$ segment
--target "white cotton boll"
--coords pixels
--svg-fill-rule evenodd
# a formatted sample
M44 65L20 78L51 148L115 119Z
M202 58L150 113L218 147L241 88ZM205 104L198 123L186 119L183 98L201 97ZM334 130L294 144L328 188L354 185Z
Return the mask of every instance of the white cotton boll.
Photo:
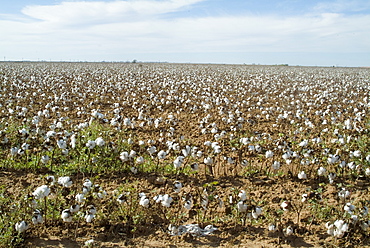
M221 146L217 145L212 147L214 148L213 149L214 153L218 153L217 154L221 153L222 149L221 151Z
M67 154L68 156L69 150L67 149L63 149L62 148L61 153L66 156Z
M135 167L131 167L130 170L133 174L137 174L138 173L138 169Z
M184 156L178 156L173 163L173 164L176 170L177 169L183 164L184 160Z
M281 206L281 207L284 211L288 211L291 207L291 203L287 201L283 201L280 206Z
M143 164L145 161L143 157L141 156L139 157L137 157L136 162L138 164Z
M273 157L274 153L270 150L268 151L266 151L265 156L266 158L270 158Z
M262 147L258 145L255 146L255 151L259 153L263 152L262 151Z
M137 151L131 150L129 154L129 157L132 158L136 157L137 153L135 152Z
M245 137L244 138L240 138L239 142L244 145L250 144L249 143L249 139Z
M184 205L184 209L185 207L188 211L189 210L193 207L193 202L190 198L190 200L187 200Z
M356 157L361 157L361 151L357 150L353 152L353 156Z
M337 220L334 222L334 226L339 230L342 229L343 225L344 225L344 221L342 220Z
M163 195L158 195L154 197L153 196L153 200L157 203L161 202L163 199Z
M255 212L257 215L261 215L262 213L262 208L261 207L257 207L255 208Z
M239 212L246 212L248 208L248 206L246 203L245 205L243 201L239 201L237 204L237 208Z
M270 224L268 227L268 230L272 232L276 230L276 226L274 224Z
M96 145L99 145L97 146L101 147L105 145L105 142L103 138L102 137L98 137L95 141Z
M327 230L327 234L332 235L330 236L334 236L334 231L335 229L333 224L330 224L330 222L327 222L325 226L326 226Z
M238 197L239 197L241 201L245 201L247 198L246 192L243 190L241 190L238 195Z
M122 162L127 162L129 159L129 153L125 151L121 153L120 154L120 158Z
M139 202L139 206L140 205L147 208L149 207L149 199L144 196L145 197L141 197Z
M96 196L100 199L102 199L107 196L107 192L104 190L102 191L97 193Z
M161 150L160 153L159 151L157 155L158 159L165 159L167 155L167 153L165 151Z
M32 217L32 221L34 225L40 224L43 223L43 217L40 211L39 210L35 210Z
M79 203L83 203L85 200L85 195L80 193L75 196L75 200Z
M86 214L84 218L86 219L84 220L88 223L91 223L95 216L94 214Z
M233 158L228 157L227 160L228 164L235 164L235 160L234 162Z
M162 205L166 207L170 207L171 202L172 204L173 198L171 197L167 194L166 193L163 197L162 201L161 202Z
M72 215L70 209L66 209L62 211L61 218L62 218L64 222L71 222L72 220Z
M288 226L285 230L285 234L288 236L292 235L294 231L292 227L290 226Z
M366 168L365 173L366 176L370 176L370 168Z
M307 200L308 194L302 194L302 200L300 201L305 202Z
M349 227L347 223L346 223L342 220L337 220L334 222L334 226L336 227L333 233L333 236L340 238L344 236L345 232L347 232Z
M348 223L346 223L342 225L341 230L343 232L347 232L349 228L349 227Z
M79 204L75 204L73 205L69 208L69 209L71 213L75 213L79 211L80 209L80 205Z
M14 147L10 149L11 156L16 156L14 155L18 154L18 152L19 148L15 147Z
M279 161L274 161L272 165L272 167L274 170L278 170L279 169L281 165Z
M298 144L300 145L298 146L304 147L308 145L308 140L304 140Z
M43 164L47 164L50 159L48 155L45 155L41 157L41 161Z
M178 181L175 181L174 184L174 191L177 193L179 193L182 188L182 183Z
M350 192L344 188L342 188L342 190L338 192L338 196L343 199L345 199L349 197L350 196Z
M91 180L87 179L86 178L83 184L83 186L89 189L92 187L93 183L92 184Z
M68 176L64 176L66 177L59 177L58 179L58 183L60 184L64 187L70 187L72 185L72 181L70 177Z
M302 180L307 179L307 176L305 172L303 171L302 171L298 174L298 178Z
M286 154L285 152L282 156L283 159L286 160L290 158L291 156L291 155L288 151Z
M366 159L367 162L370 162L370 154L368 155L367 155L365 159Z
M205 141L204 144L206 146L212 146L212 142L210 141Z
M353 210L354 212L355 206L350 203L346 203L345 207L344 205L344 210L349 213L352 214Z
M210 157L206 157L208 158L204 158L204 163L207 165L212 165L213 163L213 159Z
M318 170L318 175L321 176L325 176L327 172L325 168L324 167L320 167Z
M88 207L87 205L87 211L85 211L89 214L91 214L95 215L97 211L95 207L93 205L89 205Z
M39 200L37 199L42 199L48 196L50 192L50 190L49 186L45 185L43 185L37 188L36 189L32 194L35 198L35 199Z
M244 158L241 162L241 164L243 167L248 166L249 162L245 159Z
M95 148L96 144L96 142L92 140L90 140L86 143L86 148L87 146L90 150L91 149Z
M334 183L334 179L336 178L336 174L334 173L329 173L328 175L329 183L332 184Z
M57 122L56 124L56 128L60 128L59 129L63 128L63 123L61 122Z
M356 164L353 162L348 163L347 165L349 169L354 170L356 168Z
M65 149L67 147L67 143L65 141L61 139L62 140L58 140L57 142L57 146L61 149Z
M29 150L30 146L29 144L25 143L24 142L21 146L21 149L25 151L28 150Z
M208 235L212 233L214 231L218 229L212 225L208 225L203 229L202 234L204 235Z
M156 146L152 146L147 149L147 150L151 156L155 153L156 153L157 149Z
M54 137L57 133L54 131L49 131L46 133L46 137L49 138Z
M93 240L95 239L91 239L86 241L85 240L84 245L87 247L92 247L93 246L95 241Z
M26 231L29 227L28 223L25 221L20 221L22 222L17 222L15 225L15 230L20 233L22 233Z
M179 151L180 149L180 145L177 143L173 143L172 147L171 148L175 151Z

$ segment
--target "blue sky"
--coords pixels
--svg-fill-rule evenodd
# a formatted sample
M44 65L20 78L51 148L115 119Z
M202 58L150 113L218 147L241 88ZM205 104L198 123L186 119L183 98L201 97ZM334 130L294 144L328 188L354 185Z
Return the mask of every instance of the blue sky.
M370 0L330 0L324 1L308 0L283 0L279 1L255 0L122 0L109 1L85 0L22 0L0 0L0 59L8 60L95 61L130 61L134 59L141 61L158 61L194 63L278 64L340 66L370 66Z

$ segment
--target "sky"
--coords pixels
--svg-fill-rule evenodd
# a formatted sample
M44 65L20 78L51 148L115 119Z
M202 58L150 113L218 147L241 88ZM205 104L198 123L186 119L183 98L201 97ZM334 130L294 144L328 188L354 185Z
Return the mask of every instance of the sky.
M260 64L281 64L315 66L370 66L370 0L364 0L244 0L82 0L0 0L0 61L16 60L77 61L129 61L191 63Z

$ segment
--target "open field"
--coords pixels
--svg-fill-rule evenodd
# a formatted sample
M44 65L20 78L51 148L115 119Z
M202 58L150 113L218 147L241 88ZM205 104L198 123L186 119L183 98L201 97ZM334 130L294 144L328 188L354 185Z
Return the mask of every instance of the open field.
M369 109L370 105L370 68L332 68L276 66L110 63L4 63L0 67L0 246L53 247L297 247L369 247L370 167Z

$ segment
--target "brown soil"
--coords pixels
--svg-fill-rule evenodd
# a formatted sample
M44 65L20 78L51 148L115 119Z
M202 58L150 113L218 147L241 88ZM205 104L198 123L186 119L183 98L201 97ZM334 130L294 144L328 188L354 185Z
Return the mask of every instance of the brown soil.
M223 223L215 224L218 229L211 235L203 237L193 237L189 235L177 236L171 236L166 231L166 226L156 225L139 226L134 234L127 234L124 230L124 223L112 225L102 222L90 224L81 222L77 228L75 224L67 225L61 222L51 221L38 228L32 228L27 231L25 245L27 247L83 247L86 240L94 239L95 247L336 247L333 238L326 234L326 230L323 224L308 220L311 215L307 208L303 207L299 227L294 220L298 218L297 213L290 211L283 213L281 225L287 226L289 224L296 230L292 236L285 236L282 231L268 232L267 226L249 225L248 220L246 225L235 224L231 225ZM280 208L281 199L299 200L306 188L315 188L319 182L311 181L300 181L288 178L269 178L224 177L218 180L220 183L217 187L221 189L235 188L248 190L250 198L261 200L265 202L263 219L270 212ZM40 185L42 174L36 174L23 171L15 171L8 170L0 172L0 183L7 186L7 192L16 195L20 195L19 189L26 188L34 188ZM131 177L126 175L117 175L109 178L100 178L98 183L106 189L108 194ZM146 188L156 189L165 186L153 184L152 176L142 177L140 185ZM335 187L328 185L322 197L334 200ZM367 187L355 196L365 199L368 192ZM201 177L199 182L192 182L196 184L203 183ZM360 247L365 247L367 243L363 243Z

